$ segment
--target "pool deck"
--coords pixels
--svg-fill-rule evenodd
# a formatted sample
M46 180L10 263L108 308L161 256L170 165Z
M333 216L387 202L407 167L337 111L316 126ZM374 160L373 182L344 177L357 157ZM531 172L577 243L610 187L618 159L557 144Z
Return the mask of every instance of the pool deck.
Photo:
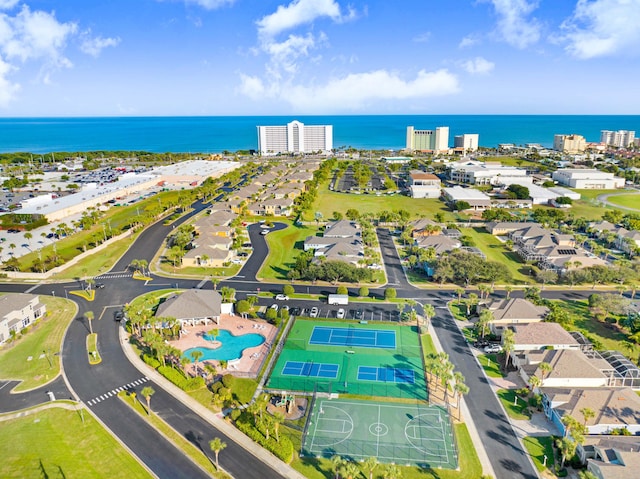
M257 374L262 363L272 345L277 333L277 328L271 324L258 320L244 319L238 316L222 315L219 324L212 323L208 325L192 326L186 326L187 333L182 335L178 341L170 341L171 345L183 351L196 347L205 347L210 348L215 344L202 337L212 329L226 330L236 336L253 333L257 333L265 336L265 342L261 345L245 349L239 361L231 361L226 370L221 369L218 361L214 360L199 361L200 369L205 363L210 363L215 366L219 374L223 374L236 372L250 375ZM189 372L195 375L195 365L193 364L187 368Z

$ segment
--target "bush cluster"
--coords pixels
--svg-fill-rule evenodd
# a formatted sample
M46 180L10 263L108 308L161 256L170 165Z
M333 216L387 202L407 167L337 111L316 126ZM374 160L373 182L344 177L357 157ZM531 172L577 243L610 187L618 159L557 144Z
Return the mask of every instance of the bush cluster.
M159 373L179 388L187 392L198 390L205 386L205 382L202 377L188 378L180 371L169 366L159 366L157 369Z
M266 430L259 424L253 424L252 420L247 413L242 413L236 422L238 429L254 441L288 464L293 458L293 445L290 439L281 435L279 443L274 436L273 430L270 430L270 436L268 440L266 438Z

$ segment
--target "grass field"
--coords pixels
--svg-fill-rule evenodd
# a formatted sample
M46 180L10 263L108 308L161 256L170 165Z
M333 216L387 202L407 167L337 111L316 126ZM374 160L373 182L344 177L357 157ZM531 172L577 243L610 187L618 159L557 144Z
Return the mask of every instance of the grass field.
M3 379L20 379L24 381L15 388L16 392L28 390L42 385L57 377L60 372L60 356L56 354L60 351L63 336L69 324L77 312L76 304L63 298L56 298L45 296L40 296L40 300L46 305L49 316L41 319L35 327L30 327L29 331L25 336L6 346L0 352L0 370Z
M286 341L285 346L277 361L267 384L267 388L283 390L308 391L331 392L335 393L419 399L426 400L427 396L419 339L416 328L411 326L400 326L381 323L362 324L355 322L343 322L297 319ZM378 330L395 332L396 347L387 349L376 347L338 346L308 344L315 326L338 328L347 328L351 331ZM413 371L414 383L368 380L358 380L358 370L360 366L383 368L395 368ZM283 371L288 361L321 364L329 364L337 366L337 377L331 378L284 375Z
M628 208L640 210L640 195L631 193L625 194L610 196L608 199L609 202Z
M277 231L273 231L265 237L269 248L269 253L263 265L257 275L258 278L268 280L286 280L288 271L294 266L296 257L303 251L303 243L307 236L314 236L318 232L319 228L312 226L299 226L293 225L291 221L287 220L278 220L287 224L287 228Z
M554 459L554 453L553 444L554 438L550 436L528 436L523 439L523 443L526 449L533 461L538 471L542 472L548 469L553 470L555 462ZM546 465L544 467L544 456L547 456Z
M502 378L503 376L495 354L481 354L477 358L481 366L484 370L488 377L497 378Z
M301 455L331 457L335 454L358 461L374 456L382 463L418 464L424 467L453 469L457 467L457 455L449 416L442 407L417 404L386 402L382 403L341 399L323 399L316 400L310 415L308 432L304 439Z
M318 195L312 208L307 214L305 220L312 221L316 212L322 213L324 219L332 218L334 210L345 214L348 209L356 209L360 214L371 213L377 214L385 210L390 211L403 209L409 212L413 219L423 216L432 219L434 214L440 212L444 214L445 221L455 221L456 217L440 199L415 199L402 195L386 195L378 196L370 194L361 195L328 191L327 184L323 184L318 187Z
M149 473L121 447L119 443L102 428L88 412L84 412L84 424L78 412L59 409L49 409L20 418L7 421L1 423L0 448L3 452L3 459L0 463L0 478L73 478L77 477L96 478L106 477L127 479L151 477Z
M162 262L154 264L154 267L158 268L161 273L176 277L193 277L200 278L208 276L224 278L234 276L241 269L242 265L233 264L228 267L215 268L213 267L201 267L195 266L174 268L172 263L163 261Z
M516 395L515 390L507 389L499 389L497 392L497 396L503 405L507 413L512 419L521 420L527 420L531 418L526 400L519 397L516 403Z
M465 236L469 236L475 244L486 256L488 260L495 261L505 265L508 269L512 276L514 284L523 284L532 283L533 279L525 273L529 272L530 267L522 262L517 254L511 251L494 236L488 233L482 228L461 228L460 231Z
M431 354L435 355L437 352L433 342L433 340L430 334L422 334L421 337L423 352L425 356L425 357Z

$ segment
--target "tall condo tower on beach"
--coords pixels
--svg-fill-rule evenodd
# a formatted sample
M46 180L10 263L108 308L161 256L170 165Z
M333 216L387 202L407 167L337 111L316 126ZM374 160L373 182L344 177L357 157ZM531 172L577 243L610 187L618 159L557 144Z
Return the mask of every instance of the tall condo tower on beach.
M406 149L410 151L423 151L444 152L449 150L449 127L438 127L434 130L416 130L412 125L407 128L407 134Z
M297 154L319 152L326 153L333 149L333 125L305 125L298 121L293 121L283 126L258 126L258 148L261 154L266 156L271 155L276 155L280 153L292 153Z

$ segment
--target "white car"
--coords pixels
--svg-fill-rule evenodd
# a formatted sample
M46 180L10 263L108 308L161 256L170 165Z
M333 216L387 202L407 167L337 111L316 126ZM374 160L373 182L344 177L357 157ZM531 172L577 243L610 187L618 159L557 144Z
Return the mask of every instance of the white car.
M316 307L312 307L314 308L311 308L309 316L313 318L315 318L317 317L319 313L319 309Z
M485 353L498 353L502 351L502 347L500 345L496 344L490 344L484 348Z
M276 300L281 301L288 301L289 299L289 297L287 295L283 294L277 294L275 297Z
M338 309L336 316L338 319L343 319L345 316L345 310L342 308Z
M263 229L260 233L262 236L263 234L263 236L268 234L269 232L270 231L266 229L264 231Z
M276 311L278 311L279 307L279 306L275 303L270 306L270 309L272 309Z

